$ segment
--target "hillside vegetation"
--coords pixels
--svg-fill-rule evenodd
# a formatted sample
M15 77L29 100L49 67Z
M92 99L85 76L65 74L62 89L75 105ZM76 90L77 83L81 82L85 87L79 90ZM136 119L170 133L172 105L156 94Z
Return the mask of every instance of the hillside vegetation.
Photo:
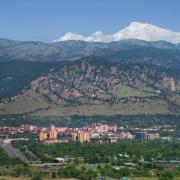
M3 99L0 105L0 115L13 114L27 114L31 116L44 117L58 117L71 116L75 114L80 115L85 115L89 116L96 115L110 115L123 114L127 115L140 114L178 114L180 109L179 99L180 83L178 74L176 75L172 74L171 71L153 65L141 64L123 64L113 63L103 58L97 57L93 57L89 58L85 58L81 60L67 63L51 64L49 67L44 65L42 69L32 77L27 76L26 86L20 86L18 91L14 92L18 95Z

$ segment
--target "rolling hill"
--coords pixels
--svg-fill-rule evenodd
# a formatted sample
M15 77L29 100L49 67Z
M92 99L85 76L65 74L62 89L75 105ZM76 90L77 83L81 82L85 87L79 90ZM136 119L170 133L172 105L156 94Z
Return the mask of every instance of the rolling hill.
M20 87L15 96L3 99L0 105L0 115L18 114L39 117L63 117L75 115L85 115L89 116L94 115L139 114L179 114L180 110L179 98L180 86L180 78L179 74L174 74L168 69L153 65L140 63L131 63L127 64L111 62L103 58L95 56L97 57L90 57L72 62L56 63L41 66L39 63L39 69L32 70L34 76L28 76L29 72L27 70L27 77L26 85Z

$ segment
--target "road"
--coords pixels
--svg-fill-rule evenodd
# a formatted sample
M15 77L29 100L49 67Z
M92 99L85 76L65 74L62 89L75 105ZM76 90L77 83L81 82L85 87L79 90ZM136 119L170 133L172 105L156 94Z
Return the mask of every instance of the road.
M9 143L4 143L4 142L1 138L0 141L0 148L1 146L4 150L9 156L9 157L16 158L20 159L22 162L27 162L27 159L24 157L26 156L24 156L19 152Z

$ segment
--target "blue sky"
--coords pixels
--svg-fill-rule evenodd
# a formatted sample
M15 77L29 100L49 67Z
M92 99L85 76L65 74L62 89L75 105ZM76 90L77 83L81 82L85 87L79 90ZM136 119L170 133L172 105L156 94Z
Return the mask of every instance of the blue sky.
M180 0L0 0L0 37L17 40L36 40L48 42L60 36L69 31L86 35L91 34L98 30L100 30L107 34L113 33L127 26L130 22L135 21L146 22L176 31L180 31Z

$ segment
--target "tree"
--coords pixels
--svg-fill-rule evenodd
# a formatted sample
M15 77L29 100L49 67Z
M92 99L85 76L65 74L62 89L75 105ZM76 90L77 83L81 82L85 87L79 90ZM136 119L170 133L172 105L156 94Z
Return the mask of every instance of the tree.
M160 172L159 176L159 180L172 180L174 176L172 171L168 169L163 170L162 172Z
M39 175L35 175L30 179L33 180L43 180L42 176L38 174Z
M52 174L52 178L55 179L56 177L56 173L54 171Z

